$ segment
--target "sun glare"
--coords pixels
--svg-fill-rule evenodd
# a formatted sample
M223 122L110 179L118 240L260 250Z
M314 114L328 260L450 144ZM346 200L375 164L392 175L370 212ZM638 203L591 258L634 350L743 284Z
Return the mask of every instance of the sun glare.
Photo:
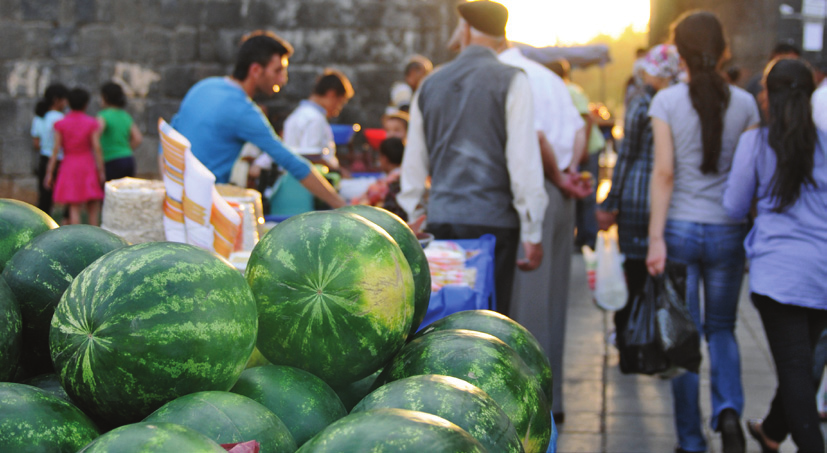
M636 31L647 31L650 14L650 0L582 0L578 1L564 0L498 0L509 9L509 18L506 30L509 39L538 47L554 45L568 45L585 43L599 34L604 34L617 37L631 24Z

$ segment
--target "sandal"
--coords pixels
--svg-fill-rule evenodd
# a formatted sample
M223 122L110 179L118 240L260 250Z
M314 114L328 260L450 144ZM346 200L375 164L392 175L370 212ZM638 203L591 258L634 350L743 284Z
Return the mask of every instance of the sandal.
M763 431L761 426L762 420L758 419L753 419L751 420L747 420L746 424L749 434L760 444L762 453L778 453L778 449L770 447L767 443L767 438Z

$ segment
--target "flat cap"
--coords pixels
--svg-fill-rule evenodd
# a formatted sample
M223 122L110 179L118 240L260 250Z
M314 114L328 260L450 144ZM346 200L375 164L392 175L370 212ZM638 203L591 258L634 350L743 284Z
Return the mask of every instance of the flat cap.
M505 35L505 28L508 18L508 11L506 7L499 3L487 0L477 0L458 4L458 11L461 17L472 27L486 34L499 37Z

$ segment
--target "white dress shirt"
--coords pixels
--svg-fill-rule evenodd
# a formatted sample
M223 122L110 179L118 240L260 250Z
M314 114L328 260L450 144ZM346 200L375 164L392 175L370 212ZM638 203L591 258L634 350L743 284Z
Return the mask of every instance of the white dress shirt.
M519 216L521 241L540 244L542 235L542 224L548 199L544 186L543 171L540 150L534 125L532 93L528 78L524 73L520 72L514 76L508 91L506 101L506 125L507 137L505 153L513 198L513 205ZM401 191L397 198L399 204L411 218L424 193L429 169L429 156L427 147L422 114L418 104L419 90L411 101L409 128L406 147L401 167L402 171L400 181Z
M336 157L336 147L332 129L328 121L323 107L309 100L302 100L299 105L285 120L283 134L283 143L298 154L307 155L322 155L325 161L338 166L338 161ZM262 154L254 163L263 168L269 168L273 161L267 154Z
M518 48L512 47L498 54L498 59L503 63L523 69L528 76L533 95L535 130L543 132L552 146L559 170L564 170L570 166L573 153L575 135L585 124L581 115L575 106L564 81L556 74L542 65L524 56Z

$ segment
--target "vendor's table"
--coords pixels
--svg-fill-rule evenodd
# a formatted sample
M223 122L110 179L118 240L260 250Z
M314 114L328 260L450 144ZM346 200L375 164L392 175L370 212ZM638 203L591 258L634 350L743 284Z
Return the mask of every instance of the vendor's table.
M447 285L431 295L428 309L420 328L425 327L432 322L459 311L483 309L496 310L496 304L494 286L494 252L496 239L493 235L487 234L477 239L469 239L451 240L467 251L480 251L466 261L466 267L474 267L478 271L474 288L457 285ZM447 241L433 240L432 245Z

